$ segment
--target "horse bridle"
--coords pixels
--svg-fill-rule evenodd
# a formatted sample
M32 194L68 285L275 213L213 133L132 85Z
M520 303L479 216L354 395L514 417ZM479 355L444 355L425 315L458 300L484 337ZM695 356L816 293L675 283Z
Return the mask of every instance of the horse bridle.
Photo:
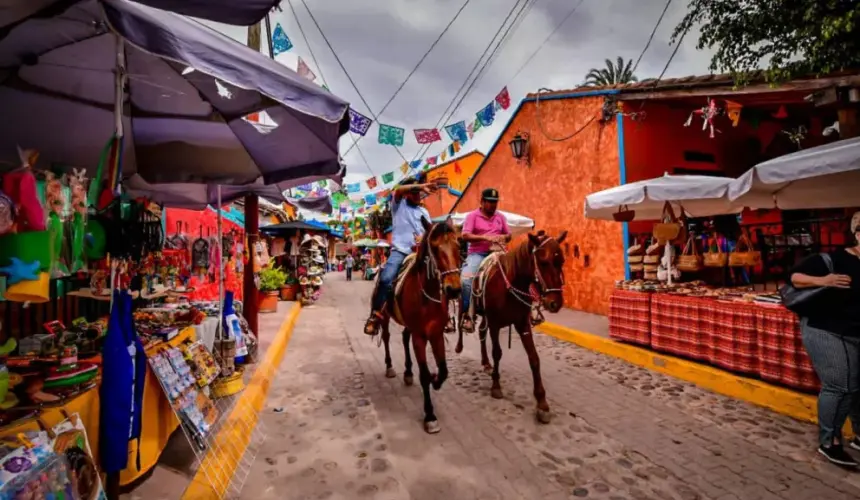
M540 296L541 298L552 292L562 292L562 288L548 288L545 280L541 274L536 255L536 253L541 247L554 238L548 237L531 251L534 265L535 275L534 281L537 285ZM513 286L508 279L501 265L501 260L496 261L499 271L506 285L509 292L520 302L529 307L533 306L532 296L530 292L524 292ZM563 273L559 275L562 285L564 282Z
M425 262L425 266L428 280L435 276L435 277L440 283L439 295L438 299L431 297L422 286L422 293L427 299L439 304L442 304L442 282L445 276L460 272L459 266L453 269L442 271L439 266L428 237L427 246L427 254L428 258Z

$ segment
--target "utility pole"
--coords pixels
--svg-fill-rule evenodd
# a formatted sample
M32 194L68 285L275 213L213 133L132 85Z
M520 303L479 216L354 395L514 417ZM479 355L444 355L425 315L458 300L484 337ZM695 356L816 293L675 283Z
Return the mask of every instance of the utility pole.
M259 239L259 208L257 194L247 194L244 199L245 219L244 227L247 239L248 262L243 275L243 314L248 322L249 328L255 335L259 336L258 321L258 294L255 282L256 244ZM257 23L248 27L247 36L247 45L256 52L260 52L261 44L261 24Z

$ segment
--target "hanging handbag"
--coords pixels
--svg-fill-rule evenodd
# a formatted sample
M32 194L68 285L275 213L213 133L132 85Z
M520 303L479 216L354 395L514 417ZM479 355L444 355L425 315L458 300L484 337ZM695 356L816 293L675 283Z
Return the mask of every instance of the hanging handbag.
M746 233L742 233L738 240L734 250L728 255L728 265L731 267L756 267L761 261L761 253L753 249L752 243Z
M810 311L816 308L815 299L829 287L797 288L790 281L782 286L779 291L783 306L800 316L808 316ZM829 274L834 272L832 259L830 255L826 253L821 253L820 256L824 262Z
M712 267L721 268L727 266L727 255L721 250L718 238L714 238L715 242L716 251L711 251L710 243L710 239L706 239L706 243L708 251L703 254L703 263L705 267Z
M681 224L675 214L671 205L668 201L664 204L661 222L654 224L653 235L660 243L670 242L674 240L679 236L681 229Z
M682 253L678 258L677 269L684 272L697 272L701 270L703 266L703 257L699 254L695 239L695 237L692 233L688 238Z
M654 264L655 266L659 263L660 259L661 251L661 245L652 237L652 242L645 250L645 255L643 259L643 264Z

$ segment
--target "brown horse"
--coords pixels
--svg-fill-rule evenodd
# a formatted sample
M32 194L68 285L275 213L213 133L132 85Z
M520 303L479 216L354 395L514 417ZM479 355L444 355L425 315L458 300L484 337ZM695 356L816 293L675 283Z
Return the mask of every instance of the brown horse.
M473 286L473 299L476 313L481 316L480 333L482 363L486 370L490 368L486 347L486 334L489 329L493 355L491 396L499 400L503 397L500 384L499 366L502 355L500 340L500 331L503 327L513 325L520 337L528 358L533 377L534 393L537 405L536 417L540 422L547 423L552 419L540 371L540 360L533 341L531 315L533 300L530 292L531 286L535 285L540 295L540 305L552 313L558 313L563 303L562 290L564 257L560 247L567 234L565 230L556 239L540 233L536 235L531 234L511 252L495 255L485 262L475 279ZM460 329L456 351L461 353L463 333Z
M416 253L407 258L394 284L395 290L393 298L384 310L384 317L381 322L382 338L385 348L386 377L393 378L396 374L392 366L389 345L389 319L393 319L404 328L402 335L405 357L404 383L409 386L413 384L412 362L409 350L409 342L411 337L424 398L424 423L425 431L432 434L441 430L433 409L430 393L431 383L435 390L440 390L448 375L445 350L444 330L447 323L449 302L459 297L461 259L459 251L459 237L449 222L431 224L422 218L425 234L418 246ZM427 364L426 346L429 342L439 371L432 375Z

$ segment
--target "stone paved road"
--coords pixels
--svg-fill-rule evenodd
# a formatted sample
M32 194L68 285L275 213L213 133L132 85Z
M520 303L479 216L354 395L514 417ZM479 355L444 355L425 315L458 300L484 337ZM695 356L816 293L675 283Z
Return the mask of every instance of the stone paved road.
M454 337L450 338L448 353L451 376L443 388L432 395L443 432L432 436L423 433L421 387L404 387L401 378L385 379L382 348L361 333L368 305L370 282L345 282L340 274L329 275L320 303L302 312L262 417L269 433L241 496L248 499L396 499L431 500L578 498L614 500L773 500L830 500L860 498L860 474L849 473L819 461L814 451L815 429L810 426L543 335L536 336L544 380L554 418L548 426L536 423L528 362L516 336L511 349L504 347L501 369L505 400L489 398L490 379L480 368L477 336L468 337L463 355L453 354ZM403 351L392 341L395 370L402 375Z

